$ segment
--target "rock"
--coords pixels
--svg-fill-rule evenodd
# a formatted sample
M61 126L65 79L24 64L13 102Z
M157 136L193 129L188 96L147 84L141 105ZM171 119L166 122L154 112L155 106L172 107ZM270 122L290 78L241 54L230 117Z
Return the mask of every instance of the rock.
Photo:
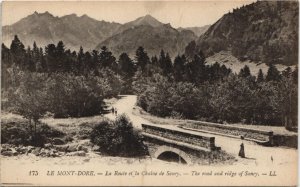
M48 143L44 145L44 148L50 149L49 148L53 147L52 144Z
M17 149L11 148L13 155L13 156L17 156L19 153L15 150Z
M47 157L47 150L43 148L40 150L39 156L45 157L46 155Z
M58 155L56 150L51 149L49 152L49 158L50 156L53 157L57 157Z
M73 152L77 151L78 144L71 144L73 145L69 145L68 149L67 147L67 152Z
M4 147L6 148L3 148L1 149L1 153L7 151L12 151L12 149L10 148Z
M52 153L51 156L54 157L58 157L61 156L57 153Z
M54 153L59 156L62 156L66 153L62 152L56 152L58 153Z
M100 147L96 145L94 145L92 149L92 151L97 151L95 152L99 151Z
M77 151L75 152L68 153L65 155L70 156L86 156L86 153L83 151Z
M58 151L65 152L66 152L69 146L67 145L57 145L53 147Z
M74 139L70 136L66 136L64 139L65 142L72 142Z
M63 139L58 138L54 138L52 141L53 144L56 145L61 145L65 144L65 141L61 140Z
M36 147L35 149L31 151L31 153L37 156L40 154L41 148L40 147Z
M27 146L28 153L30 153L36 148L32 146Z
M1 146L1 150L11 148L11 145L9 144L2 144Z
M81 145L77 147L78 152L79 151L83 151L87 153L88 152L88 148L84 146Z
M28 148L23 146L20 146L16 148L16 151L20 154L24 154L28 152Z
M11 151L4 151L0 153L3 155L6 156L13 156L14 153Z

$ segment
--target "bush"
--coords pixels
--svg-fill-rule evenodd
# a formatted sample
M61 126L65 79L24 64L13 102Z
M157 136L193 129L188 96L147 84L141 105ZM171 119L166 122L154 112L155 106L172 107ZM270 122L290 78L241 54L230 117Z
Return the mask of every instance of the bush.
M28 121L20 121L16 122L12 122L2 123L1 126L1 143L4 144L24 145L26 146L30 145L42 147L45 143L48 143L49 138L56 137L61 137L65 134L64 133L53 128L52 128L45 124L41 124L37 125L37 131L36 135L34 135L34 131L32 127L26 122Z
M129 120L128 117L123 114L118 117L115 121L108 120L104 120L94 127L91 134L91 142L99 146L99 151L105 154L112 156L119 156L130 157L143 156L147 154L147 150L145 145L144 145L141 137L138 132L134 131L132 124Z

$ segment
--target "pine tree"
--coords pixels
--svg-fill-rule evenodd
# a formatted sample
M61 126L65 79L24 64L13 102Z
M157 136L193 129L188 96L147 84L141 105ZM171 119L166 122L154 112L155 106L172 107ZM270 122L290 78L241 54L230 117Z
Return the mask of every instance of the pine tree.
M239 75L240 77L244 77L244 78L252 76L251 75L250 68L246 65L240 70Z
M82 74L83 72L84 64L83 60L84 62L84 54L82 46L80 46L80 49L78 53L76 66L77 72L77 73Z
M1 56L2 64L8 65L6 66L8 67L12 65L12 61L10 51L10 49L9 49L2 43L1 54Z
M144 48L140 46L136 51L136 53L135 58L137 67L140 67L143 73L144 71L145 73L145 69L146 65L150 63L150 60L147 54L144 50Z
M13 64L14 63L18 65L23 66L24 66L24 62L25 56L26 53L25 48L23 44L19 39L17 35L15 35L14 39L13 39L10 47L10 51L12 55Z
M122 53L119 58L118 68L122 76L123 74L126 77L132 77L134 74L134 64L133 62L126 53Z
M163 71L165 68L165 60L166 56L164 50L161 50L159 58L159 66Z
M155 66L159 66L158 60L157 56L153 56L152 58L151 56L151 64Z
M292 71L291 67L287 67L282 73L283 76L287 78L290 78L292 75Z
M95 71L97 67L98 67L99 63L99 52L97 50L93 50L91 56L92 54L92 67Z
M56 56L55 55L56 59L57 67L58 69L56 70L61 71L67 71L68 69L68 68L65 63L66 58L65 53L65 47L62 41L59 41L56 47L56 52L55 50Z
M279 81L281 78L280 72L278 70L273 64L270 64L269 67L266 78L266 81Z
M172 73L172 67L173 69L172 62L172 61L168 53L167 52L164 63L165 65L164 66L163 73L164 75L168 75L168 74Z
M93 63L91 54L88 52L87 51L84 55L84 74L87 75L87 73L93 69Z
M29 46L28 46L25 57L25 68L30 71L32 72L36 70L35 67L35 65L33 59L33 52Z
M295 84L298 84L298 65L292 73L293 81Z
M184 68L186 61L186 59L184 55L180 56L179 55L175 58L174 62L174 66L173 71L175 81L179 81L178 82L183 80Z
M185 73L187 80L193 83L198 84L206 80L208 76L207 73L205 63L205 58L202 52L199 52L198 54L194 56L194 57L190 62L186 64L185 69ZM221 67L217 67L216 72L220 70L218 69ZM214 64L212 68L214 69L215 65Z
M103 67L107 68L107 67L111 69L115 69L116 65L117 65L116 63L116 59L108 49L106 46L104 46L101 48L101 52L99 56L99 59L101 67Z
M191 41L187 46L185 49L185 53L188 59L193 59L193 57L197 54L196 47L196 43L195 41Z
M47 72L48 70L46 62L44 55L43 48L40 47L39 51L40 59L41 66L42 70L42 72Z
M264 81L264 77L263 73L261 69L260 68L258 74L257 79L257 83L260 83Z
M35 41L34 40L33 47L33 51L32 49L33 53L33 60L35 65L38 66L40 63L40 52L38 47L37 46Z
M48 69L48 71L52 72L56 72L58 68L56 60L56 46L53 44L48 44L45 48L45 52L46 62Z

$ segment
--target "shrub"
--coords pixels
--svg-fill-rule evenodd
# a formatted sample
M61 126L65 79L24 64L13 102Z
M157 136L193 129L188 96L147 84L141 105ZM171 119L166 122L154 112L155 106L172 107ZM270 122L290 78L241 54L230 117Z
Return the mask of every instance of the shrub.
M48 143L48 139L54 137L61 137L65 134L64 133L53 128L52 128L45 124L41 124L37 130L37 132L35 136L33 131L34 131L30 125L25 121L20 121L16 122L12 122L2 123L1 126L1 142L2 144L9 143L7 144L22 145L30 145L42 147L45 143Z
M132 124L129 120L128 117L123 114L118 117L115 121L105 120L101 122L93 128L91 135L91 142L99 146L99 151L105 154L113 156L121 156L128 157L139 156L143 156L147 154L147 150L145 145L143 144L142 139L138 132L134 130Z

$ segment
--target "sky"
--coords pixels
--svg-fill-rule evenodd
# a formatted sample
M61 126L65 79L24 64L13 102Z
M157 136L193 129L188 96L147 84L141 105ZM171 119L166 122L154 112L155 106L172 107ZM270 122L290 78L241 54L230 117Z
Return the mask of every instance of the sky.
M10 25L29 15L34 13L34 11L41 13L47 11L55 16L62 16L74 13L80 16L84 14L97 20L102 20L112 22L125 23L133 20L139 17L149 14L163 23L170 23L174 28L183 27L187 27L202 26L212 24L222 17L225 14L234 9L243 5L250 4L254 0L220 0L218 1L141 1L128 1L124 2L116 1L104 2L106 1L76 1L78 2L70 1L47 1L49 2L35 1L28 2L22 1L7 1L2 3L2 25Z

